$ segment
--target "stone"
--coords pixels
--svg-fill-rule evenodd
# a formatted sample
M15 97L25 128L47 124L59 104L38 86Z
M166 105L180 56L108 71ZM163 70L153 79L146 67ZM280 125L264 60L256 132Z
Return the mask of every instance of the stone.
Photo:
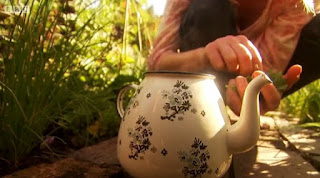
M116 150L117 144L117 137L104 141L96 145L86 147L77 151L70 157L56 162L51 164L42 164L16 172L10 175L5 176L5 178L28 178L33 177L38 178L54 178L67 177L65 178L74 177L96 178L103 177L127 178L131 178L121 167L117 158Z
M297 153L289 149L288 148L287 144L282 141L277 131L271 131L262 131L261 135L256 147L245 153L234 155L234 162L235 176L238 178L254 177L253 178L257 177L261 178L268 177L287 178L285 177L295 178L302 177L306 178L319 177L320 173L309 163L305 160Z
M122 177L116 175L123 175L120 165L114 165L106 167L100 167L97 165L87 162L82 161L78 161L72 158L66 158L52 164L41 164L37 166L19 171L12 174L4 177L5 178L33 178L31 177L40 178L46 178L67 177L65 178L74 177L84 177L88 178L109 177L113 176L118 177Z
M316 155L320 156L320 135L318 131L311 129L304 128L297 125L297 120L293 120L291 121L286 119L280 118L276 118L276 124L278 127L279 131L284 138L296 149L302 153L308 156L309 155L311 156Z
M314 167L318 170L320 170L320 155L319 155L312 156L313 160L312 158L312 163Z
M117 158L117 136L113 138L102 142L92 146L86 147L77 151L73 154L73 158L76 160L81 161L86 161L99 165L118 165L120 164Z

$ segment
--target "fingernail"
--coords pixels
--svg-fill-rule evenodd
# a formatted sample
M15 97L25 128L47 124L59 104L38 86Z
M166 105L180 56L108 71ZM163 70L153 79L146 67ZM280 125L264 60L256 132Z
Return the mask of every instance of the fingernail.
M262 73L258 72L254 72L252 75L252 78L254 78L260 75Z
M246 82L247 80L245 77L241 76L237 76L236 79L237 82Z

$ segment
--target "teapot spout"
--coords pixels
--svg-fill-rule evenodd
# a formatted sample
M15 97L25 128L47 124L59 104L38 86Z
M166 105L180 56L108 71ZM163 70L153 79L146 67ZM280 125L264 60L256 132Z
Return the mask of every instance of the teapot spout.
M247 87L243 98L243 102L240 115L240 119L228 129L227 138L227 143L228 151L233 154L238 153L244 152L250 150L254 146L255 146L257 142L259 137L260 127L260 117L259 98L259 94L262 87L272 82L268 76L264 73L256 77L249 83Z

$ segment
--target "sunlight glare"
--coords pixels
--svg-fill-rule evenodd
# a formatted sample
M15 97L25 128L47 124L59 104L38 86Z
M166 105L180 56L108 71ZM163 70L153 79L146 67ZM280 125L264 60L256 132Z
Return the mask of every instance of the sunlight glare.
M99 7L100 5L100 0L91 0L89 1L90 5L89 4L88 8L94 9Z
M307 171L307 174L310 175L319 175L319 172L317 171Z
M154 11L155 15L158 15L159 16L163 14L164 10L167 0L148 0L148 4L149 6L153 6Z

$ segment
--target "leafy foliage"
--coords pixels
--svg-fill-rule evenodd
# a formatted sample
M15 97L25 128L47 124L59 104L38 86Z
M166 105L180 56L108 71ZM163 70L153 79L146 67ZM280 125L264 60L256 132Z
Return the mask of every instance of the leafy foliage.
M271 80L278 91L283 91L287 88L287 84L285 79L281 76L283 75L282 72L274 71L275 70L270 70L266 72L266 73ZM252 77L251 76L247 76L246 78L249 83L252 79ZM237 91L235 87L234 89L236 91Z
M299 121L303 124L304 123L309 123L311 122L315 124L307 124L304 126L309 126L313 125L314 126L319 125L320 121L320 80L317 80L289 96L285 98L281 101L280 110L281 110L298 117L302 119Z
M126 83L138 82L145 70L144 61L151 44L152 32L156 26L152 16L142 8L142 4L132 0L99 0L95 1L77 0L37 0L11 1L0 2L0 154L0 159L10 163L17 163L21 158L29 153L41 143L46 145L45 139L51 136L55 136L74 146L81 146L91 143L104 137L115 136L120 120L117 115L115 103L117 91ZM5 6L15 6L28 7L28 13L8 13L3 10Z

